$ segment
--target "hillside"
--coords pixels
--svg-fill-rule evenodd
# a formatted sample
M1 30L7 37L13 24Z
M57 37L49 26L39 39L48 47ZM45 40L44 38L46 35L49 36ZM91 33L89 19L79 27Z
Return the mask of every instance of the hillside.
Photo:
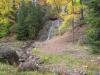
M100 0L0 0L0 75L100 75Z

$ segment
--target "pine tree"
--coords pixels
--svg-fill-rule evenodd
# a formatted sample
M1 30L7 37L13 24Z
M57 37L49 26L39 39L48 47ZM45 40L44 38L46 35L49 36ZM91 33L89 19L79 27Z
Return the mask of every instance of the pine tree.
M22 40L32 39L36 38L36 37L38 34L40 30L43 26L43 16L44 16L42 11L41 10L42 8L40 6L36 5L35 4L30 2L29 3L28 2L26 6L24 1L22 1L21 4L18 14L18 20L17 24L18 22L17 27L17 39Z
M36 37L38 34L40 30L43 26L43 12L41 11L42 7L41 9L37 4L37 7L34 3L30 3L28 7L28 16L26 18L26 23L28 26L28 30L29 38L32 39L36 38Z
M18 16L17 20L18 18L17 23L17 27L16 25L17 29L16 31L17 37L17 39L20 40L26 40L28 37L29 36L28 31L28 26L25 21L25 20L27 16L27 6L26 8L24 0L22 0L20 6L20 8L18 12Z
M100 3L99 5L100 1L100 0L90 0L88 4L87 4L89 7L90 11L89 11L87 19L86 19L89 26L89 27L86 32L87 36L87 43L90 44L91 48L92 48L92 52L95 53L100 53L100 9L99 11L100 7Z

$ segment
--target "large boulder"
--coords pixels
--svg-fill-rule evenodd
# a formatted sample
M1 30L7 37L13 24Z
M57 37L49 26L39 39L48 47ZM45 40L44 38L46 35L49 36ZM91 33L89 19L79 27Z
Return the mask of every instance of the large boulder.
M19 65L19 58L16 52L17 51L12 50L8 48L0 48L0 58L1 60L5 60L7 62L11 65L15 64L18 65Z

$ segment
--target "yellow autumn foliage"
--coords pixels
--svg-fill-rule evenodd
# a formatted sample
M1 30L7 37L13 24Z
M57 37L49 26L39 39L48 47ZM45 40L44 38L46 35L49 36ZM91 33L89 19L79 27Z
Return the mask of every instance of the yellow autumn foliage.
M72 13L71 15L63 16L64 15L60 16L63 18L63 21L59 28L59 30L63 30L69 26L69 22L72 20L74 15Z
M67 1L65 0L47 0L47 3L52 5L53 4L57 3L55 4L59 5L65 5Z
M71 1L67 4L67 8L68 14L72 14L72 1Z

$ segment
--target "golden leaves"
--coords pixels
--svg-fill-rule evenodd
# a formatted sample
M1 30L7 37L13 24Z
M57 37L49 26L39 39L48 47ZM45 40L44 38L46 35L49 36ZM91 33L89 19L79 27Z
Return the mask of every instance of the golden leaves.
M65 0L47 0L47 3L52 5L53 4L57 3L55 4L59 5L65 5L67 1Z

